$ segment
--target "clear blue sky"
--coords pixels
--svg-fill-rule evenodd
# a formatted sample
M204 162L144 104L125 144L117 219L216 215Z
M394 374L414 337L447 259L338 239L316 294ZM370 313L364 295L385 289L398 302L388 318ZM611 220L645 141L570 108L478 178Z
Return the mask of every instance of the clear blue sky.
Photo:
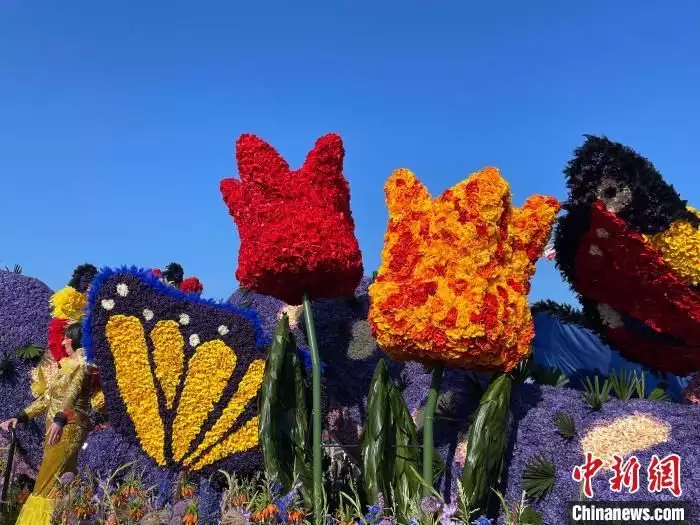
M0 265L19 264L54 288L64 286L76 264L160 266L176 260L205 283L205 296L226 297L235 287L238 234L218 191L219 180L236 174L232 144L242 132L255 132L276 147L296 167L317 138L326 132L340 132L346 147L345 173L351 185L352 207L368 273L378 266L387 218L383 190L385 180L398 166L413 169L435 196L484 165L497 165L512 186L516 205L534 192L565 198L562 169L585 133L605 134L646 154L686 198L700 206L698 151L700 144L700 2L583 1L488 2L348 1L304 2L42 1L0 0ZM540 263L531 298L572 299L551 263Z

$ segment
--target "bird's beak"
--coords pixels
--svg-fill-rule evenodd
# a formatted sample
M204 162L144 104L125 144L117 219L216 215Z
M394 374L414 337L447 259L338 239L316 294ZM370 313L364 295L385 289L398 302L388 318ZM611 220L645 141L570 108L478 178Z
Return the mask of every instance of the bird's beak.
M659 251L664 261L675 274L691 285L696 286L700 285L700 228L685 220L677 220L666 231L650 236L644 236L647 242ZM692 208L688 209L700 217L700 212Z

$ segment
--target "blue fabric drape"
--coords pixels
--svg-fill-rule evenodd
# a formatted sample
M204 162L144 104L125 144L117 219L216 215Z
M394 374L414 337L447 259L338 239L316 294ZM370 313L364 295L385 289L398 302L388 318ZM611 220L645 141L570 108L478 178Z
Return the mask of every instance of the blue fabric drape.
M546 313L541 313L534 318L535 336L533 343L533 353L535 362L541 366L556 367L566 374L571 379L569 387L580 388L580 378L595 373L599 373L606 376L614 371L633 370L642 371L641 366L624 358L601 341L594 332L571 324L565 323ZM678 400L682 389L688 384L689 379L667 374L664 379L668 384L668 394L674 399ZM660 379L645 371L645 379L648 391L657 386Z

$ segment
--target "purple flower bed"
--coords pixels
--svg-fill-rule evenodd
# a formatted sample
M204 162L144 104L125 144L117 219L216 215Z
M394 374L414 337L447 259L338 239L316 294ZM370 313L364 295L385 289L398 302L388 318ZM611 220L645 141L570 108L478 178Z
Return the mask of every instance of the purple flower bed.
M145 487L160 486L164 483L170 486L173 476L165 469L161 469L147 456L143 453L139 445L130 441L110 426L90 433L86 442L79 455L78 466L81 473L86 474L90 473L106 479L119 468L126 464L132 463L131 468L141 474Z
M652 502L677 500L670 492L650 493L646 490L646 469L653 455L663 458L669 454L679 454L681 458L681 483L683 494L680 499L691 502L691 516L687 518L689 523L700 523L700 407L666 402L653 402L642 400L622 402L613 398L596 413L585 403L580 392L572 389L530 385L521 385L514 392L511 406L514 414L515 438L508 456L506 502L518 502L522 493L522 474L528 461L534 456L541 454L552 461L556 468L556 480L552 491L539 501L532 502L532 506L541 513L546 524L567 523L566 510L567 502L579 500L580 485L572 479L573 468L584 463L579 439L600 420L611 421L635 413L648 414L667 423L672 428L668 442L656 445L647 450L634 453L641 463L639 491L634 494L611 492L609 485L609 473L599 472L593 480L593 501L639 501ZM552 417L559 411L564 411L573 418L579 435L569 442L558 434Z
M49 300L52 293L51 289L38 279L5 271L0 271L0 358L9 357L9 370L0 380L0 420L4 420L13 416L30 404L34 399L30 389L30 371L37 363L20 358L15 355L15 350L33 344L43 348L47 347L47 332L50 319ZM18 448L32 468L38 467L42 454L43 430L43 418L37 418L26 427L18 429Z

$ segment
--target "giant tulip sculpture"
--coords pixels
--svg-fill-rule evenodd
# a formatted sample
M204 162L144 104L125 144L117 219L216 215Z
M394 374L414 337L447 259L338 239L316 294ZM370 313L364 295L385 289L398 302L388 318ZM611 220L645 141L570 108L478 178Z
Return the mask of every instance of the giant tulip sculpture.
M286 161L269 145L256 136L247 134L240 137L235 147L240 179L226 179L221 182L221 192L239 230L241 242L236 277L244 288L275 297L291 305L303 304L309 343L312 355L314 491L314 514L317 522L322 519L321 452L320 362L311 309L311 299L352 295L363 274L361 254L354 232L354 224L350 208L349 186L343 175L344 149L339 135L328 134L318 140L300 169L291 172Z
M485 395L470 434L478 430L481 435L471 435L464 482L472 506L483 503L484 490L475 486L472 477L490 461L500 461L505 443L505 427L510 392L509 371L529 354L534 332L527 296L537 260L543 251L559 208L556 199L534 195L519 209L511 205L509 186L496 168L487 168L474 174L433 200L424 185L408 170L396 170L384 186L390 216L379 272L369 291L371 299L369 322L379 345L393 358L422 361L433 368L433 379L425 410L423 454L423 482L432 481L432 421L444 366L463 367L476 371L497 373ZM491 440L489 452L496 457L486 458L477 443ZM495 467L485 468L485 479L494 478Z

